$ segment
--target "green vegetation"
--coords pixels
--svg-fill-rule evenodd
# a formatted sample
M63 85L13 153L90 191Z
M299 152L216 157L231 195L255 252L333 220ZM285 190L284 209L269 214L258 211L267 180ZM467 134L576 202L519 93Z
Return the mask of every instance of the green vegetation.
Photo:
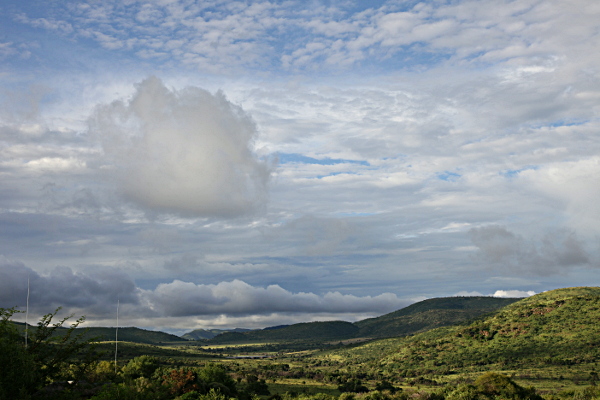
M354 323L360 329L358 335L365 337L385 337L406 336L444 326L453 325L473 319L501 308L521 299L515 298L469 297L450 297L448 298L435 298L419 302L397 311L375 318L368 319Z
M325 322L321 322L301 323L283 327L278 329L258 330L249 331L244 333L236 332L229 332L221 334L212 339L209 343L244 343L294 341L316 341L341 340L355 337L359 330L358 327L351 323L342 321L329 321Z
M129 337L146 343L119 342L118 365L114 361L114 342L90 342L89 333L75 328L83 320L78 320L68 329L62 327L66 319L52 325L53 314L44 317L32 334L31 346L25 347L23 338L10 320L15 310L2 310L0 329L0 399L146 399L259 400L600 400L600 390L597 386L600 357L600 288L572 288L552 291L521 300L508 299L500 310L500 299L478 298L432 299L381 317L352 324L338 321L300 324L269 330L223 334L210 341L175 341L151 339L167 337L138 329ZM374 329L372 337L385 334L374 330L378 325L383 332L417 329L417 321L425 322L415 335L363 341L355 339L362 332ZM94 356L98 350L105 350L107 354ZM441 326L426 331L427 326ZM460 323L448 325L453 320Z
M425 372L455 371L459 369L481 370L493 368L501 370L543 365L566 366L598 362L600 356L600 288L572 288L543 293L520 301L509 306L488 317L480 319L466 326L458 326L430 331L413 337L399 344L397 351L383 359L382 363L390 369L400 368L415 371L415 375L421 375Z
M63 328L64 323L71 317L64 318L52 325L52 321L59 310L43 316L37 326L31 330L27 344L10 319L17 312L14 308L10 309L0 308L0 364L2 368L0 375L0 400L9 399L27 399L47 385L58 379L66 378L75 382L79 380L97 357L91 340L86 340L82 337L84 332L76 332L77 326L84 321L83 316L73 323L70 328ZM55 334L58 329L66 329L62 335ZM76 363L70 364L75 359Z
M294 342L295 350L322 348L335 342L345 341L358 338L376 338L406 336L443 326L452 325L467 321L513 303L519 299L504 299L488 297L451 297L449 298L429 299L394 312L376 318L372 318L354 323L338 321L303 323L269 329L245 331L235 331L225 332L208 339L207 345L224 344L279 343L285 343L288 349L290 342ZM194 332L208 336L206 332L194 331L184 336L189 338ZM278 351L282 348L272 346L264 351Z
M162 332L148 330L132 327L123 327L118 330L119 340L129 342L151 344L178 343L185 342L187 340L178 336ZM80 332L81 336L84 340L93 339L97 341L115 341L115 327L87 327L85 328L80 328ZM68 333L69 329L61 326L54 330L53 335L63 335ZM25 326L21 323L16 323L16 327L21 334L24 334Z
M207 329L209 330L201 329L197 329L187 333L182 336L183 339L190 340L206 340L211 339L215 337L220 334L228 332L246 332L250 329L235 328L237 329Z

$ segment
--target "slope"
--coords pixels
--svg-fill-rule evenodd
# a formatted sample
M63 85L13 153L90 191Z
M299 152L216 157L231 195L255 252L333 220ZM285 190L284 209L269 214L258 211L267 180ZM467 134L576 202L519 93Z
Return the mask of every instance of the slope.
M323 322L314 322L294 324L277 329L255 330L243 333L235 332L229 332L221 334L212 339L209 343L244 343L257 342L261 343L289 341L313 341L340 340L353 337L358 333L358 329L353 323L342 321L327 321Z
M228 332L245 332L250 331L250 329L236 328L234 329L197 329L184 334L182 338L189 340L206 340L211 339L215 337L220 334Z
M550 291L518 301L492 314L481 318L469 324L440 328L410 337L376 341L369 344L331 353L328 357L343 362L371 362L371 367L375 367L392 376L446 375L461 372L489 370L512 370L527 367L545 368L589 365L594 367L600 360L600 287L580 287Z
M124 327L118 329L118 341L146 344L157 344L187 341L178 336L159 331L154 331L133 327ZM115 341L116 328L112 327L87 327L85 328L76 328L76 334L83 332L82 339L86 340L94 338L98 341ZM14 323L21 335L25 335L25 323L16 322ZM69 328L63 327L59 327L54 334L58 335L65 334ZM29 334L33 335L37 327L29 325Z
M354 323L360 328L359 335L365 337L373 337L377 338L409 335L443 326L452 325L466 321L506 306L520 300L519 298L498 298L481 296L479 297L452 297L428 299L379 317L364 320Z

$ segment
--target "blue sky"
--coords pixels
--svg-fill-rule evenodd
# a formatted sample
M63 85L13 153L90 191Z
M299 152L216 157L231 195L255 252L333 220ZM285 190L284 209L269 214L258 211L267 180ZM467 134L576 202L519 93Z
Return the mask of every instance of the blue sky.
M600 276L600 221L599 58L598 5L592 1L525 0L393 1L267 1L101 1L5 1L0 12L0 307L24 306L30 277L32 312L42 315L62 305L65 313L86 315L90 325L113 325L117 300L126 324L175 332L211 327L257 327L315 320L355 320L390 312L424 298L473 294L517 297L565 286L598 285Z

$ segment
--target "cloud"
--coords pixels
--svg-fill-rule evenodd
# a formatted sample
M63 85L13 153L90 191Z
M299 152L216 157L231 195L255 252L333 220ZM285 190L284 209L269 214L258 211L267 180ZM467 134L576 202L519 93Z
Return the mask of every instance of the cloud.
M487 296L502 298L521 298L535 295L537 293L533 291L511 290L497 290L492 294ZM481 293L477 291L462 291L455 294L455 296L486 296Z
M292 293L277 285L270 285L265 288L252 286L240 280L235 280L214 285L197 284L176 280L171 283L157 285L157 289L150 291L145 291L143 296L149 303L152 310L163 316L194 316L227 314L232 316L279 313L333 313L340 314L351 313L378 312L382 313L392 311L410 303L400 299L394 294L388 293L372 296L359 297L351 295L344 295L338 292L328 292L322 296L312 293Z
M519 271L541 275L550 275L562 272L566 268L591 264L591 259L583 244L574 233L561 231L545 235L539 243L528 240L510 231L504 227L495 225L470 229L469 235L474 245L478 247L483 262L488 262L512 272Z
M522 173L525 184L538 190L546 196L564 203L569 225L578 231L595 236L600 219L600 203L598 199L600 195L600 157L594 156L589 158L585 157L575 161L554 162L537 169L527 170ZM584 127L564 127L560 130L563 135L581 135L580 130L590 135L596 135Z
M237 279L216 284L200 284L175 280L170 283L162 283L153 289L140 289L129 276L115 268L98 267L76 272L66 267L57 267L43 274L36 272L22 263L0 256L0 307L18 307L24 311L27 299L27 282L30 281L30 312L39 315L54 311L58 307L63 307L65 313L72 313L86 316L92 325L97 321L108 322L114 316L117 300L121 305L122 317L132 321L137 319L144 325L152 324L151 319L161 319L185 318L189 329L194 328L188 319L192 317L215 323L229 318L233 321L263 320L267 324L280 320L300 322L322 317L329 319L353 319L358 315L367 317L387 313L406 306L413 302L390 293L385 293L375 296L363 296L345 295L339 292L328 292L322 295L308 292L293 293L277 285L258 287ZM186 326L186 322L178 321L179 325Z
M124 272L111 268L94 268L87 271L75 272L67 267L57 267L44 274L39 273L19 262L0 256L0 307L18 307L24 311L27 301L27 289L29 280L30 296L29 303L31 313L45 314L53 311L59 307L63 307L67 312L84 310L89 315L103 315L108 312L113 312L117 299L124 304L138 305L138 294L134 283Z
M230 103L221 92L214 95L200 88L190 87L178 91L170 90L156 77L151 77L138 84L132 98L127 101L121 100L98 107L90 121L90 130L100 141L107 161L103 167L124 197L147 211L162 213L171 213L183 216L220 217L235 217L249 213L264 205L267 197L267 185L270 174L270 165L257 159L251 150L257 133L254 123L240 108Z
M318 217L310 215L305 215L287 222L266 233L266 237L272 240L283 241L286 247L296 247L300 254L311 256L331 255L343 250L345 245L352 241L356 232L356 227L343 218L330 218Z
M501 298L519 298L532 296L536 294L536 292L532 291L510 290L498 290L491 296Z

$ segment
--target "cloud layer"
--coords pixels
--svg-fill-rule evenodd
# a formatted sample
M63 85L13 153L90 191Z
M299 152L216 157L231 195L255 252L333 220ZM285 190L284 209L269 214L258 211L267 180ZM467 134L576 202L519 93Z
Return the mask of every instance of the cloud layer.
M48 313L61 306L64 313L85 313L91 323L113 317L117 300L121 305L122 318L138 319L149 318L184 318L197 317L213 321L226 318L241 319L262 315L267 322L269 315L298 315L302 318L323 316L327 319L354 319L358 316L383 314L403 307L411 303L411 299L401 299L393 293L385 293L374 297L368 296L360 297L331 291L321 295L303 292L293 293L277 285L270 285L266 287L255 287L238 279L213 285L198 284L176 280L170 283L162 283L152 290L138 288L129 276L118 270L106 268L75 272L68 268L56 268L42 275L20 262L12 261L2 257L0 261L0 308L18 307L22 312L26 306L28 285L30 289L30 312L39 315Z
M322 318L362 318L413 300L462 293L506 295L537 293L557 287L600 284L600 201L600 101L599 5L587 0L465 0L429 2L233 1L87 1L41 2L34 8L22 1L6 0L0 13L0 251L11 260L4 263L5 300L22 299L24 274L52 289L51 293L34 292L38 302L68 306L110 324L110 302L121 295L124 314L137 315L144 326L270 325ZM71 299L62 296L72 287Z

